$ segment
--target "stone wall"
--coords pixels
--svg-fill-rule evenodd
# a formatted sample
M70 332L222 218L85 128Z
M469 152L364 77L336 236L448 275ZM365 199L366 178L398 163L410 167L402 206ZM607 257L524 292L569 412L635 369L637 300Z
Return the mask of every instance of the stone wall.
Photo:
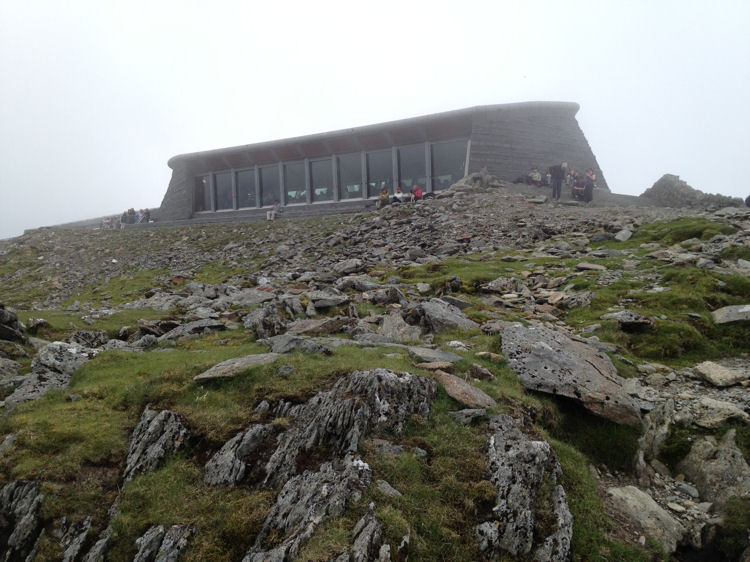
M597 187L609 189L593 153L575 117L579 107L576 103L545 103L510 104L506 106L479 108L475 111L471 142L469 172L475 172L486 166L490 173L503 180L512 180L527 173L533 167L538 167L542 173L547 167L565 161L577 170L593 169L598 176Z
M192 175L185 164L181 163L174 166L169 186L161 204L160 219L164 221L182 220L191 218L192 214L192 200L193 196L192 191L193 188Z

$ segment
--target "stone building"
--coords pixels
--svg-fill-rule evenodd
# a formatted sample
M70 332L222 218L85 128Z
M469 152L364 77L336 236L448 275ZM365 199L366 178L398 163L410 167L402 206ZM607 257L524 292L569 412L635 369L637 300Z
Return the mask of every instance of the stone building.
M161 221L229 219L255 214L254 209L271 206L277 200L291 211L301 208L331 212L331 207L343 210L363 207L384 188L393 193L398 186L406 193L416 184L426 193L442 191L467 174L486 167L490 173L508 181L524 175L534 166L543 171L549 166L566 160L577 169L592 167L598 175L600 187L607 188L600 169L575 117L580 105L566 102L528 102L476 107L319 134L175 156L167 162L174 172L158 213Z

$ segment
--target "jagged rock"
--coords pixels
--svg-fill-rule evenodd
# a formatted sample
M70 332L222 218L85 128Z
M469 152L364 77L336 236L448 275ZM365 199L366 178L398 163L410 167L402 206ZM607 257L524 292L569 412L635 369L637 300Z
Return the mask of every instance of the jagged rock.
M258 339L272 337L280 334L284 331L286 324L284 320L277 304L271 304L261 308L252 310L243 317L243 326L247 329L253 332Z
M142 319L138 319L138 328L140 333L144 335L152 335L158 338L168 332L174 329L180 325L180 323L174 320L165 320L151 321Z
M173 329L158 338L162 341L174 340L188 335L205 333L215 330L223 330L227 328L224 323L215 319L201 319L183 324Z
M274 428L272 424L252 424L244 431L239 433L227 442L222 447L205 465L204 482L209 486L224 485L233 485L239 483L246 475L248 462L252 461L251 457L265 441L272 435Z
M523 386L530 390L564 396L579 401L592 412L618 423L638 425L641 420L639 407L623 387L623 380L608 357L591 346L576 339L571 338L560 332L539 326L525 327L519 324L512 324L502 332L502 348L511 368L518 376Z
M334 289L327 290L318 290L307 292L304 295L313 306L317 309L322 309L345 304L349 302L350 298L346 295Z
M714 385L720 387L732 386L750 378L750 370L744 369L735 369L722 366L711 361L705 361L695 366L694 370L700 377Z
M645 533L659 541L668 552L674 552L686 533L684 526L656 503L650 495L633 486L627 486L618 488L611 488L606 490L612 501L612 505L616 510L642 528Z
M481 390L453 375L436 369L434 373L435 377L444 387L448 395L469 408L487 408L497 405L496 401Z
M109 336L105 331L101 330L97 331L84 330L80 330L75 332L67 338L68 343L76 344L88 348L95 348L103 346L109 341Z
M415 346L407 348L410 357L415 361L422 363L447 362L452 363L456 363L462 360L463 358L455 353L442 351L441 350Z
M13 360L0 357L0 388L4 387L5 385L4 381L14 378L18 376L18 369L20 368L20 364Z
M3 486L0 490L0 546L5 560L25 560L31 552L42 529L42 522L39 512L44 496L40 492L38 483L33 481L16 481Z
M239 373L252 367L271 363L281 356L277 353L265 353L263 354L254 354L226 360L214 366L200 374L194 377L194 381L200 383L208 380L232 378Z
M391 561L390 550L387 544L383 545L383 528L382 524L374 512L375 506L370 502L367 513L358 521L353 531L353 541L349 551L336 558L334 562L368 562L375 561L380 562Z
M342 331L356 323L356 319L344 316L337 316L333 317L328 317L317 319L300 319L290 324L287 328L287 334L297 336L301 335L312 336L321 336L333 334Z
M657 405L654 409L644 416L643 423L643 433L638 442L639 448L636 463L636 469L642 476L646 471L646 463L658 457L662 446L666 441L669 436L671 424L673 423L675 415L674 399L670 398Z
M308 353L319 353L328 355L333 352L329 347L319 344L311 340L286 334L282 334L273 337L260 340L257 342L270 346L271 352L281 354L288 353L294 351L300 351Z
M466 409L448 412L451 417L459 424L469 426L486 415L486 409L482 408L478 408L476 409Z
M168 410L158 411L151 409L149 404L144 410L140 420L131 437L129 450L123 475L125 482L132 480L137 474L155 470L163 461L166 456L182 447L189 436L189 431L182 423L176 414Z
M253 546L243 558L243 562L260 562L289 560L294 558L303 544L307 542L319 525L331 519L340 517L344 512L349 502L358 500L365 489L370 485L372 474L369 465L348 455L344 460L324 463L317 472L307 471L288 480L279 493L275 504L267 516ZM268 551L264 550L266 542L271 534L286 537L278 546Z
M374 429L399 433L414 413L427 419L430 411L430 401L437 389L434 381L409 373L397 374L384 368L365 371L355 371L342 378L328 391L319 393L307 402L295 418L293 425L278 438L278 446L266 465L266 484L279 485L295 473L297 456L319 445L326 445L335 453L343 454L347 451L356 452L360 438Z
M132 562L169 562L176 561L187 546L190 537L196 529L190 525L173 525L168 528L159 525L150 527L144 534L135 541L138 550Z
M74 562L79 559L79 556L88 536L91 526L91 516L69 526L60 541L60 545L64 548L62 562Z
M640 332L649 329L653 326L653 320L631 311L626 310L613 313L603 314L600 318L604 320L616 320L623 331L630 333Z
M384 337L389 342L403 343L416 341L420 339L421 335L421 330L416 326L412 326L405 322L399 313L396 312L384 315L382 324L377 332Z
M492 520L482 523L474 528L479 541L479 550L486 558L497 558L502 550L514 556L524 556L532 554L537 561L566 561L569 555L573 524L573 519L568 507L565 492L560 482L562 470L554 452L548 442L532 440L521 431L521 423L506 414L492 417L489 423L490 439L488 450L488 472L490 480L498 489ZM547 537L534 537L536 517L535 508L540 490L547 481L551 487L548 499L556 522Z
M735 443L736 429L729 429L718 443L715 437L709 436L701 438L693 444L690 452L678 466L679 470L684 473L687 479L695 484L702 497L714 501L719 511L729 497L750 498L750 469L741 452Z
M750 415L731 403L704 396L695 402L691 408L693 415L693 423L701 427L712 429L718 428L729 419L737 419L746 423L750 423Z
M0 302L0 340L12 341L24 343L27 340L23 334L23 329L22 325L18 320L16 312L12 309L6 308L4 304Z
M334 264L333 263L332 270L338 273L346 275L352 273L354 273L363 270L363 263L361 259L355 258L350 258L352 259L347 259Z
M712 312L712 317L715 324L723 324L733 322L750 320L750 304L746 304L744 305L736 305L723 307Z
M32 362L32 373L23 379L16 389L0 403L8 410L20 403L38 399L52 390L64 389L68 387L72 376L74 372L96 354L94 350L75 345L62 342L53 342L42 348Z
M438 332L446 330L459 329L466 330L477 329L479 325L471 320L462 312L456 307L438 298L434 298L418 305L411 313L416 314L420 322L427 331L432 332Z

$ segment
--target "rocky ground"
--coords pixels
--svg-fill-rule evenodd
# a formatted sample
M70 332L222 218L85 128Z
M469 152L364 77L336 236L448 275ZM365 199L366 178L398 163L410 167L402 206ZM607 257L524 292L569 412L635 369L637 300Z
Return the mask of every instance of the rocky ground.
M478 173L428 201L387 207L379 212L308 220L139 231L38 230L0 244L3 307L0 311L0 379L3 391L0 457L0 540L6 559L125 560L197 559L290 560L518 559L559 560L737 559L746 547L750 514L750 398L750 211L735 207L718 209L618 206L604 193L591 205L551 204L542 191L510 189Z

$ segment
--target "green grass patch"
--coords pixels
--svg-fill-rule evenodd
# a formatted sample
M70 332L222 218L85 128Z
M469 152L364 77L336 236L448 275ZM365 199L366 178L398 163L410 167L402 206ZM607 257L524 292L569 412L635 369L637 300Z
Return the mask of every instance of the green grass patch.
M63 306L69 306L76 301L111 306L133 301L142 297L146 291L160 285L160 280L169 273L163 269L133 269L125 270L119 275L102 284L95 283L82 287L63 302Z
M676 244L694 238L705 241L719 234L732 234L738 230L728 225L703 218L687 217L682 217L671 221L658 221L639 227L628 242L636 245L651 242L658 242L668 245Z

